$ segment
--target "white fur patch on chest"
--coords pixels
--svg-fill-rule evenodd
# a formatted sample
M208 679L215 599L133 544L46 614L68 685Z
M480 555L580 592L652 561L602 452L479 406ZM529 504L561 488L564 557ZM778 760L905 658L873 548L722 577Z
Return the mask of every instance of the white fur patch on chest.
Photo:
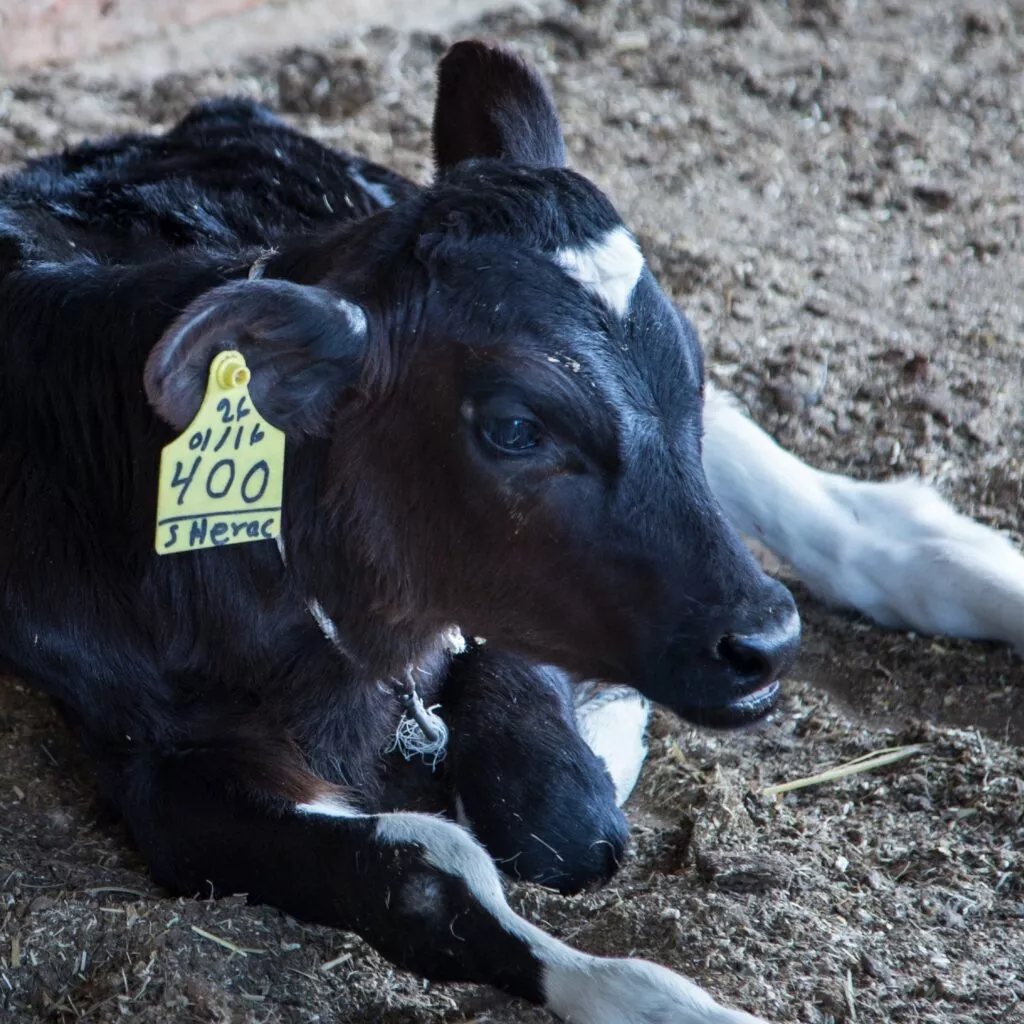
M618 316L624 316L628 310L631 297L644 267L644 259L634 238L626 228L621 225L612 229L601 239L583 246L562 248L554 254L554 261L589 291L602 299Z

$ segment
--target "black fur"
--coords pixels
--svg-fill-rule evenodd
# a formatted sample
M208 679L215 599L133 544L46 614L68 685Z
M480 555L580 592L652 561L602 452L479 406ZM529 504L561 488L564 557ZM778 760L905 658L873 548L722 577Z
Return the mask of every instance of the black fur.
M373 164L325 149L249 102L205 104L165 135L120 137L33 162L0 182L0 657L5 667L53 696L68 712L96 760L102 784L163 884L178 891L244 891L294 913L356 929L397 960L437 977L478 978L539 999L535 966L520 943L503 967L501 937L474 903L466 923L480 941L451 945L437 921L417 930L379 904L383 887L434 872L412 844L389 862L370 818L333 821L296 815L294 805L334 799L370 813L394 808L402 773L383 754L402 712L387 680L415 667L426 702L440 701L453 732L450 754L425 803L448 814L458 793L480 838L509 871L570 891L606 879L620 860L627 834L606 773L573 725L568 677L598 677L630 683L697 722L745 718L739 699L786 669L794 643L767 660L733 658L723 638L767 630L794 610L789 593L763 575L718 511L700 467L702 360L695 334L644 270L622 319L553 262L557 249L593 244L621 222L597 188L567 169L556 113L534 73L502 52L466 43L443 61L435 133L440 179L425 191ZM284 517L287 565L270 542L158 558L152 547L159 452L196 412L212 354L232 345L247 354L259 409L289 434ZM540 445L504 455L487 438L508 421L535 423ZM452 661L439 639L453 623L489 641ZM327 641L306 608L315 597L338 626L340 649Z

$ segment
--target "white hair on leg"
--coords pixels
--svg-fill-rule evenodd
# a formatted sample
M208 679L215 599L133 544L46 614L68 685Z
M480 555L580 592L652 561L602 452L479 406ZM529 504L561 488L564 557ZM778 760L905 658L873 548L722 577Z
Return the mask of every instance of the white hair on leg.
M601 958L576 951L517 915L506 902L495 864L480 844L458 825L429 815L405 812L379 815L376 836L389 844L413 844L419 847L426 862L446 874L462 879L482 910L488 912L507 933L523 941L541 966L541 985L548 1010L569 1024L766 1024L757 1017L721 1006L699 986L663 967L642 960Z
M634 789L647 754L646 729L650 714L650 702L632 687L618 685L612 686L595 683L585 683L576 687L573 694L575 719L580 735L595 754L604 761L615 787L617 805L622 806Z
M1024 557L1000 534L959 514L931 488L913 479L874 484L816 470L781 448L740 410L731 397L709 387L705 412L704 467L713 492L736 527L789 563L817 596L834 605L856 609L885 626L934 634L1007 641L1024 653Z
M298 814L336 818L346 818L350 819L366 817L364 813L355 809L336 796L325 796L309 802L295 805L295 810Z
M342 298L335 299L336 306L345 316L349 323L350 328L355 334L366 335L368 324L366 315L363 309L358 305Z
M651 962L637 959L609 959L581 954L557 943L570 956L564 957L559 949L537 953L544 964L544 988L548 1009L561 1019L572 1024L702 1024L767 1024L761 1018L720 1005L704 990L684 977ZM557 941L545 935L550 943Z

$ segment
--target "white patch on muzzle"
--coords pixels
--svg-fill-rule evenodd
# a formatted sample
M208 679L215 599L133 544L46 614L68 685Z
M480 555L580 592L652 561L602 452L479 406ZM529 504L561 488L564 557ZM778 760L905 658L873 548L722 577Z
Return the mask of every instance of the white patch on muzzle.
M644 260L636 241L626 228L619 226L612 229L600 240L575 248L568 247L558 250L554 256L555 262L587 289L604 301L618 316L624 316L628 310L631 296L644 267Z

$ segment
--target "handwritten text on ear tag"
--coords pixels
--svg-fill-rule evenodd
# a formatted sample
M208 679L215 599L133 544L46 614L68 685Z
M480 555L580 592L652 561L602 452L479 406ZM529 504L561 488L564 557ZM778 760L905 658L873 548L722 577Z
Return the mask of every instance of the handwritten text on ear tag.
M249 394L250 372L242 355L235 350L219 353L211 363L206 392L200 409L186 431L162 450L157 505L156 552L166 554L272 539L280 535L285 438L283 432L267 423L255 408Z

